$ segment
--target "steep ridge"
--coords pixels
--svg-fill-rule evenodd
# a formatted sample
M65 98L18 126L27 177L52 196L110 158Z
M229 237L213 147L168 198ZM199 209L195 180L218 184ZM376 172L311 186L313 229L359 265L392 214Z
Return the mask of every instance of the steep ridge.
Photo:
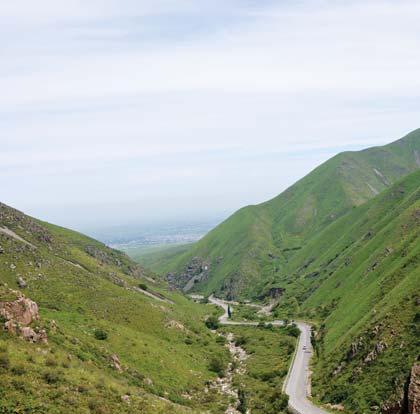
M407 387L411 369L419 354L420 318L420 170L396 183L389 189L365 204L352 210L309 241L307 245L295 255L289 264L289 272L282 275L277 282L285 288L284 294L275 312L276 317L298 317L319 321L313 340L318 356L313 379L314 392L324 403L343 404L350 413L366 412L399 413L406 412Z
M341 153L324 163L274 199L256 206L249 206L240 210L191 247L187 252L166 256L156 270L163 273L169 273L169 280L178 287L186 287L209 294L213 292L228 298L255 297L264 294L275 284L279 275L288 267L288 263L310 239L351 209L364 203L391 186L395 181L420 168L420 129L414 131L396 142L380 147L370 148L362 151Z
M209 363L214 356L227 363L229 354L225 347L219 344L203 323L209 309L191 302L153 279L154 275L139 267L125 255L81 234L34 219L1 203L0 206L0 358L1 389L0 394L0 412L97 413L169 413L219 412L230 403L215 391L203 392L208 382L215 380L216 374L209 370Z

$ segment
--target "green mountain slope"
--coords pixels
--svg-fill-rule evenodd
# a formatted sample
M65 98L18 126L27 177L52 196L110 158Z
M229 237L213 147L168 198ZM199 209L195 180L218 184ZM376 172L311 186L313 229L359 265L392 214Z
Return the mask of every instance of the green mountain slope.
M317 168L277 197L265 203L255 206L249 206L240 210L191 247L189 251L181 254L167 255L155 269L161 272L170 272L169 280L177 286L206 293L215 292L230 298L241 297L255 297L267 291L278 278L278 274L288 269L288 263L292 258L309 240L352 208L364 203L392 185L396 180L420 168L420 130L416 130L405 137L386 146L370 148L366 150L339 154Z
M291 315L319 321L315 341L319 357L315 365L314 384L314 393L325 402L344 404L350 413L364 413L375 412L375 407L381 407L383 413L397 413L404 404L404 394L411 367L419 355L420 341L420 171L411 174L369 202L352 210L309 241L307 245L295 255L289 264L289 273L279 277L278 283L285 288L285 292L275 312L277 317Z
M3 324L11 319L2 312L13 307L24 314L35 307L29 300L35 301L39 308L40 320L27 321L13 318L11 327L16 330L17 336L2 329L0 333L0 412L63 413L93 413L133 412L156 413L218 412L227 406L227 399L215 391L203 392L207 382L216 379L216 374L208 369L213 358L226 362L229 358L228 351L204 325L203 320L210 309L191 302L152 279L152 275L138 266L125 255L81 234L33 219L5 205L0 203L0 313ZM48 343L44 343L45 331L48 336ZM26 335L27 341L19 338ZM24 301L20 309L19 300Z

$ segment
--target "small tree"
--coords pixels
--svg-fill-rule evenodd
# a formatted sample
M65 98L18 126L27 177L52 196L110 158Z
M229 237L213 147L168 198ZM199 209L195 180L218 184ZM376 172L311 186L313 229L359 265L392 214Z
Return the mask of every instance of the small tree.
M228 309L227 310L228 314L228 318L231 319L232 315L232 311L230 307L230 305L228 305Z

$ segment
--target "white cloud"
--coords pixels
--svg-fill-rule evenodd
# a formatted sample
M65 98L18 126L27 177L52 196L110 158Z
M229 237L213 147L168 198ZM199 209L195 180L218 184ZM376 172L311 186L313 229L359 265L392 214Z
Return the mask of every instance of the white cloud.
M252 8L244 2L148 1L30 1L19 0L0 4L0 35L8 41L0 47L3 58L0 70L0 123L1 127L0 180L4 200L30 210L41 201L46 208L58 199L61 204L90 202L109 203L117 197L122 200L144 200L138 214L149 214L167 193L179 199L179 209L186 194L193 193L203 200L213 199L208 208L221 209L226 202L231 209L272 196L336 150L385 143L418 126L418 106L420 99L420 27L420 3L412 0L395 1L377 0L366 2L305 1L298 3L262 2ZM299 150L304 156L301 162L290 161Z

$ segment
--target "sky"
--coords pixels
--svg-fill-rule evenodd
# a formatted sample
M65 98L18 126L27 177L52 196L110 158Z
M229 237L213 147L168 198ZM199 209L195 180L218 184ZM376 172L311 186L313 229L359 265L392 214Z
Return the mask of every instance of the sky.
M194 220L226 216L242 206L262 202L276 195L337 152L384 144L399 138L420 125L420 2L416 0L282 0L65 0L16 0L0 2L0 201L40 218L78 229L157 221Z

